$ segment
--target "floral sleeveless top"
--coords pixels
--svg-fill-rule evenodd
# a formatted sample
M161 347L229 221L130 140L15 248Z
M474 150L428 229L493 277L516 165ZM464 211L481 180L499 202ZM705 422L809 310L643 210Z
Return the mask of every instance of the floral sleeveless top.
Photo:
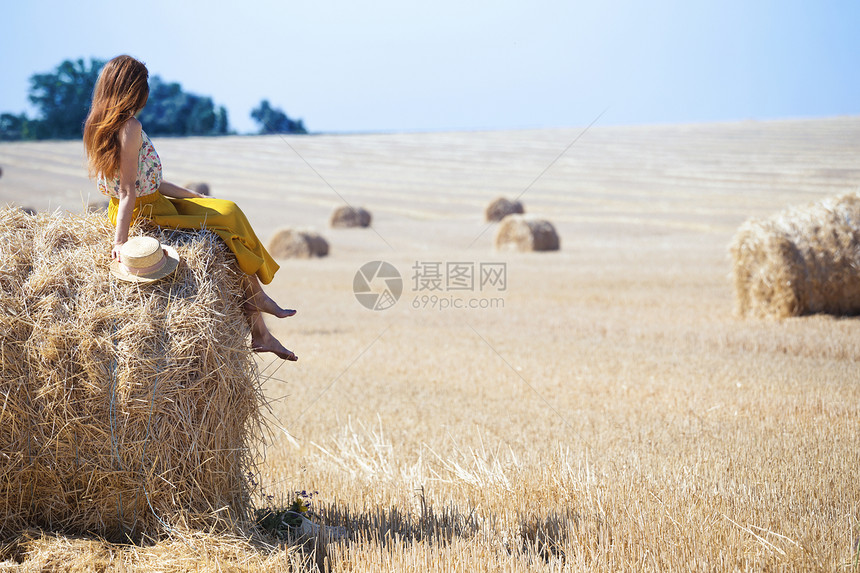
M145 132L141 129L142 141L138 162L138 174L135 186L136 197L141 197L155 192L160 187L162 180L162 165L159 157L153 145ZM118 197L120 186L120 176L110 180L105 179L101 173L97 179L99 191L103 194L112 197Z

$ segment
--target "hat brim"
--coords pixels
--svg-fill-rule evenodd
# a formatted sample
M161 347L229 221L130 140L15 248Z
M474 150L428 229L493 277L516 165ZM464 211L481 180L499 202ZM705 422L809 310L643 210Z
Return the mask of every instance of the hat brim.
M139 283L145 283L157 281L173 273L179 265L179 256L175 248L171 246L162 244L162 247L166 253L166 261L163 267L156 271L145 275L137 275L127 272L117 259L113 259L110 264L110 272L117 278L126 282Z

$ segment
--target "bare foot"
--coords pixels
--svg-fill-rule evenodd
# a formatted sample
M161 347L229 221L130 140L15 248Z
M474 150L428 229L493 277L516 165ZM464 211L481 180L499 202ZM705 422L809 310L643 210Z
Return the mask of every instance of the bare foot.
M253 352L261 353L270 352L276 354L279 358L290 361L297 361L298 357L291 351L286 348L276 339L269 334L268 337L261 337L259 339L252 337L251 346Z
M243 305L245 309L259 312L263 312L277 317L278 318L283 318L290 317L296 314L297 310L281 308L270 299L265 304L259 305L255 304L252 299L248 299Z
M297 311L293 309L286 309L278 307L278 313L275 314L276 317L281 318L291 317L297 313Z
M256 275L245 275L243 283L246 299L244 303L246 310L266 313L279 318L284 318L292 316L296 314L296 310L282 308L270 297L264 292Z

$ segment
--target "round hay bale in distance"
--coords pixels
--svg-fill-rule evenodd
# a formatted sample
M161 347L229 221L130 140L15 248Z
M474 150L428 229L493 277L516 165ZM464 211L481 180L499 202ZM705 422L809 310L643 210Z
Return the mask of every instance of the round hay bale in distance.
M802 207L793 207L766 219L754 218L743 223L736 233L730 246L736 315L780 318L818 313L852 315L860 313L860 195L848 194L827 199Z
M210 188L208 184L204 182L192 182L185 185L186 188L206 196L211 196Z
M524 214L524 208L521 202L517 200L512 201L503 197L499 197L488 204L485 210L485 220L488 222L497 222L502 220L505 216L513 214Z
M299 229L285 228L277 231L270 240L267 248L272 257L279 259L325 257L329 251L329 243L318 233L309 229Z
M109 200L100 200L98 201L90 201L87 205L86 211L90 213L103 212L107 211L110 203Z
M254 451L259 439L261 391L255 360L247 342L249 330L242 308L242 274L228 248L210 231L145 231L177 249L183 261L171 277L146 285L121 282L107 271L114 229L103 215L26 214L15 208L0 209L0 388L5 403L0 412L0 451L4 452L0 475L0 535L13 534L29 526L69 533L94 533L113 540L163 535L166 526L229 530L251 519L248 472L253 470Z
M534 251L554 251L560 249L560 240L554 226L548 220L522 215L509 215L501 220L495 236L495 246L497 250L504 250L525 252Z
M370 226L372 218L370 212L362 207L355 207L344 205L335 209L332 214L329 222L331 227L336 228L343 228L366 227Z

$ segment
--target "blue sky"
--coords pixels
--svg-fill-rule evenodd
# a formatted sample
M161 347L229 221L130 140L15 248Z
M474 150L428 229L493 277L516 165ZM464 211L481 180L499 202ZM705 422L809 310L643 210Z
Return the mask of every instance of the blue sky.
M608 107L600 125L703 122L860 114L860 1L764 1L624 0L436 1L386 0L364 3L349 1L276 1L186 2L154 0L133 3L84 1L68 2L7 0L2 5L0 112L31 112L26 99L30 75L53 70L62 60L130 54L146 62L152 75L180 82L187 91L207 95L228 108L231 125L241 133L256 129L249 111L265 98L314 131L412 131L569 127L586 125Z

